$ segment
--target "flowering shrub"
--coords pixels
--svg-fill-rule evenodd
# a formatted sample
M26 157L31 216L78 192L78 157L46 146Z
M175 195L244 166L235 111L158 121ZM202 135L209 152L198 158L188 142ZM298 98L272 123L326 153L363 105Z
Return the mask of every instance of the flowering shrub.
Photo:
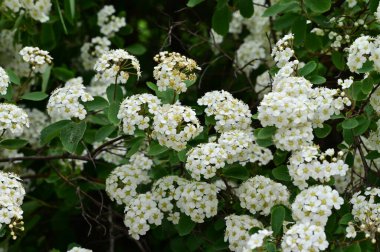
M176 1L114 1L112 5L90 0L0 0L0 231L0 251L182 251L269 251L299 252L320 251L380 251L380 34L380 0L228 0L206 1L200 0Z

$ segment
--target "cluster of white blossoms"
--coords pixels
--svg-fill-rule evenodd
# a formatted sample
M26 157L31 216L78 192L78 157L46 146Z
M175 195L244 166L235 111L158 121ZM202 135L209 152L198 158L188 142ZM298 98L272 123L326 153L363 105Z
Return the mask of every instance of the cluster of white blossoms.
M205 218L209 218L215 216L217 213L217 208L218 202L217 195L218 191L217 187L213 184L209 184L204 182L190 182L186 184L178 186L175 192L174 200L177 200L177 207L184 213L191 218L193 222L199 223L203 223Z
M376 234L380 232L380 205L379 201L380 197L380 188L367 188L364 193L358 192L354 194L350 202L353 206L352 210L352 214L354 218L354 223L350 222L346 230L347 234L346 236L350 238L356 238L356 229L354 224L357 224L357 229L364 233L366 238L370 238L374 244L376 241Z
M20 12L19 15L21 15L21 12L25 11L27 15L28 15L33 19L42 23L48 22L49 18L49 13L51 9L52 5L51 1L49 0L4 0L2 3L2 7L4 7L16 13Z
M251 119L252 115L248 105L241 101L233 97L229 92L221 90L222 91L213 91L205 93L203 97L199 98L197 102L199 105L206 106L205 112L207 116L214 116L216 123L215 127L214 127L217 132L222 132L239 129L244 130L250 129Z
M328 218L332 213L332 209L340 209L340 207L344 202L343 198L340 197L338 192L329 186L317 185L303 190L297 195L294 201L291 206L293 219L298 223L311 223L322 227L326 225Z
M100 159L102 159L107 162L112 164L119 165L125 157L127 153L127 148L122 141L117 141L119 142L116 142L110 146L106 147L103 151L99 153L97 157ZM95 149L99 147L104 143L102 142L96 142L93 144L93 148ZM109 141L113 139L106 138L105 141Z
M4 226L8 226L11 232L10 233L13 239L17 239L17 232L23 231L23 211L21 208L25 194L25 190L19 177L12 173L8 173L0 171L0 228L4 228Z
M203 128L200 124L195 112L189 107L175 104L173 105L167 104L163 104L154 115L153 124L153 130L152 134L153 138L158 140L159 144L175 150L180 151L186 148L187 142L197 136L202 132Z
M272 51L271 55L279 68L282 68L286 66L290 61L290 59L294 57L295 53L292 47L294 36L293 34L288 34L284 36L284 37L277 41L275 46Z
M150 178L148 172L153 164L151 160L147 159L144 155L140 153L136 153L130 158L130 163L115 168L111 173L106 180L106 191L109 196L111 200L115 200L119 204L126 204L137 195L137 187L141 184L145 184L150 182Z
M287 188L283 185L263 176L258 175L249 179L241 184L239 188L236 191L236 193L239 198L241 207L249 210L253 214L258 213L265 216L269 215L272 207L276 205L281 204L287 205L289 200L289 192Z
M5 95L7 92L8 85L10 84L10 80L8 75L5 70L1 67L0 68L0 93L1 95Z
M119 111L117 117L121 120L122 128L124 133L129 135L133 135L136 129L144 130L148 128L150 125L151 118L159 109L161 102L157 97L151 94L143 93L145 94L138 94L128 97L121 103Z
M304 252L315 251L313 252L323 251L328 248L328 243L325 232L324 233L324 228L316 225L310 224L312 223L298 223L294 225L288 230L285 233L282 239L281 246L283 252L296 252L294 251Z
M81 55L80 55L84 69L87 70L92 70L95 63L97 59L98 58L103 54L109 50L110 48L111 43L107 37L95 37L91 39L91 42L85 42L82 46L80 50L81 50Z
M157 201L158 207L163 213L167 213L167 219L174 224L178 224L180 215L180 212L176 208L176 203L174 199L175 193L177 188L184 185L188 183L188 181L180 177L176 176L166 176L161 178L154 183L152 187L152 192L156 201Z
M342 80L343 79L338 79L338 86L339 84L342 88L343 89L347 89L353 84L354 80L353 76L350 76L349 78Z
M312 178L313 179L320 182L328 182L332 176L345 176L349 168L349 167L342 159L343 153L339 152L337 157L334 156L335 153L333 149L329 149L322 153L320 151L318 146L313 145L309 146L305 146L301 149L293 152L289 159L288 169L294 185L298 186L301 190L308 186L307 181Z
M265 59L266 57L266 51L264 47L255 40L248 40L241 44L240 46L236 52L236 55L235 62L238 68L242 71L248 76L251 72L259 67Z
M92 250L87 249L80 247L74 247L69 250L66 252L92 252Z
M1 103L0 106L0 134L5 132L11 135L15 136L19 136L22 134L25 127L29 127L29 121L27 113L22 109L13 104Z
M273 158L271 151L267 148L262 147L255 143L255 139L252 132L246 131L236 130L223 132L218 140L218 142L227 154L226 163L231 164L237 162L239 162L242 166L249 162L252 163L257 162L261 165L265 165L269 163Z
M208 143L204 144L200 144L193 148L187 153L187 157L185 166L186 170L190 173L191 177L196 180L201 180L201 175L205 179L211 178L215 176L217 170L225 166L225 162L227 158L227 153L219 144L215 143Z
M105 5L97 14L97 23L100 28L100 32L106 36L111 37L122 28L126 25L126 21L124 17L118 17L113 14L117 11L115 11L115 8L111 5Z
M273 232L266 229L262 229L264 230L260 230L256 233L252 235L251 236L248 241L245 248L246 250L251 251L257 248L259 248L263 245L265 238L270 237L272 236Z
M25 129L24 130L21 136L24 139L28 140L29 144L30 144L34 147L38 147L40 143L40 134L43 128L44 129L49 123L49 119L47 115L39 110L35 108L29 109L31 108L26 108L23 110L27 113L29 120L30 127Z
M141 194L131 200L126 206L125 211L125 216L124 223L129 229L129 233L133 238L138 240L141 235L145 235L150 228L150 224L161 225L163 217L163 214L158 207L156 201L151 193L147 193Z
M139 62L136 57L130 54L126 51L121 49L117 49L115 50L111 50L102 54L100 58L98 58L94 66L94 70L98 73L95 76L96 79L101 81L105 83L114 83L118 82L122 83L126 83L129 78L131 74L137 75L137 78L141 76L140 66Z
M355 40L347 50L348 52L347 64L351 72L358 73L358 70L362 68L367 61L371 61L376 71L380 71L380 60L379 62L380 54L380 37L373 37L364 35L360 37Z
M54 90L50 96L47 106L47 111L49 115L53 120L66 119L77 118L83 120L87 113L83 104L80 103L80 101L85 102L93 100L93 97L86 91L86 87L83 85L83 81L82 77L78 77L69 80L66 82L64 87Z
M27 46L27 47L22 48L19 53L24 61L30 64L32 70L35 72L43 73L48 65L52 64L52 57L50 56L48 51L42 50L37 47L31 47Z
M167 90L169 88L174 90L177 94L181 93L186 92L187 88L186 81L196 81L196 76L195 71L201 69L194 60L186 57L180 54L175 52L170 52L164 51L154 56L154 60L159 64L154 67L153 76L157 80L157 84L158 90L163 91Z
M225 217L226 227L225 231L224 240L229 243L229 250L237 252L243 252L250 237L249 231L254 227L261 228L263 227L263 224L259 221L251 216L247 215L237 215L233 214Z

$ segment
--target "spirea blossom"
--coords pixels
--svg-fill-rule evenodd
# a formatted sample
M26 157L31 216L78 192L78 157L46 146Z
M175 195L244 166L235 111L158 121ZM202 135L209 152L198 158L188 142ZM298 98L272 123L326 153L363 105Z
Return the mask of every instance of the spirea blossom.
M233 214L225 217L226 224L226 228L224 238L224 242L228 242L230 251L243 252L246 245L250 237L249 230L255 227L262 228L263 224L259 221L251 216L247 215L237 215Z
M97 80L100 80L106 83L114 83L119 82L124 84L128 80L130 75L133 74L137 75L137 78L141 76L140 66L139 62L135 56L131 55L126 51L121 49L117 49L115 50L111 50L102 54L102 55L96 62L94 66L94 70L98 73L95 76Z
M271 236L273 233L273 231L270 231L266 229L262 229L264 230L260 230L256 233L252 235L251 236L248 241L245 247L247 249L250 251L262 247L266 238Z
M344 202L343 198L340 197L338 192L329 186L317 185L303 190L297 195L291 207L293 219L298 222L307 223L311 223L315 225L321 226L325 226L327 222L328 218L332 213L332 209L339 209Z
M164 91L169 88L174 90L178 94L184 92L186 92L187 88L186 81L195 81L196 77L195 71L201 69L194 60L186 57L178 53L174 52L169 52L165 51L155 55L154 60L159 64L154 67L153 75L157 82L157 86L160 91Z
M134 198L126 205L125 209L125 213L124 224L129 228L128 232L134 239L138 240L141 235L145 235L150 228L150 224L161 225L163 217L163 214L158 207L156 202L152 194L149 192L144 194L141 194Z
M51 116L53 120L62 119L66 119L77 118L83 120L87 113L83 104L80 103L80 101L85 102L93 100L93 97L87 92L85 87L83 84L83 80L80 76L69 80L66 82L64 87L54 90L50 96L47 107L47 113Z
M241 207L249 210L253 214L258 213L266 216L270 214L270 211L272 207L278 204L288 204L289 192L287 188L283 185L263 176L255 176L242 183L236 191L236 193L239 198Z
M159 109L161 103L159 99L155 96L150 94L137 94L126 98L121 104L117 117L121 120L123 132L129 135L133 135L136 129L145 130L150 126L151 118Z
M236 56L235 61L237 67L241 70L248 76L253 70L257 69L265 58L266 56L265 49L259 42L258 44L256 40L250 40L246 41L242 44L240 46L236 52Z
M217 213L217 208L218 202L217 195L218 191L217 187L213 184L209 184L205 182L191 182L184 185L181 185L176 189L174 198L177 200L177 207L184 213L191 218L193 222L199 223L203 223L205 218L209 218L215 216Z
M68 252L92 252L92 250L87 249L79 247L73 247L73 248L67 251Z
M106 36L111 37L123 27L126 26L126 21L124 17L118 17L113 14L117 11L115 11L115 8L111 5L105 5L97 14L97 23L100 28L100 32Z
M43 23L47 22L49 19L49 13L51 9L52 5L51 1L49 0L5 0L2 2L2 6L16 13L22 10L33 19ZM18 14L21 15L21 13Z
M251 119L252 115L248 105L239 100L235 98L228 92L223 90L221 91L214 91L208 92L196 102L200 105L206 106L205 112L207 116L214 116L216 122L215 129L216 131L221 132L240 129L241 130L245 130L250 129Z
M195 112L189 107L175 104L175 105L165 104L158 109L157 113L155 113L153 121L153 129L152 136L158 140L159 144L175 150L179 151L185 148L188 141L196 137L202 132L203 128L200 124Z
M281 246L283 252L308 252L313 251L317 252L319 251L323 251L328 248L328 243L325 232L323 227L309 223L298 223L293 225L290 229L286 231L282 239Z
M1 95L5 95L7 92L8 85L10 84L10 80L8 75L2 67L0 67L0 93Z
M48 51L42 50L37 47L31 47L27 46L20 50L19 54L21 55L23 60L28 63L30 64L32 70L35 72L43 73L48 65L52 64L52 57L50 56Z
M99 57L110 49L111 42L105 37L95 37L91 39L91 42L85 42L81 48L81 58L83 66L85 70L89 70L93 69L93 67L96 61Z
M13 104L1 103L0 106L0 133L7 131L7 133L16 136L18 136L22 134L25 127L29 127L29 121L28 116L23 109L20 108Z
M191 149L187 154L187 158L185 166L186 169L190 174L193 179L200 180L201 176L206 179L212 178L216 175L216 171L221 168L225 167L225 161L227 157L227 153L219 144L215 143L207 143L205 144L201 144Z
M284 67L290 60L294 55L294 50L292 49L292 45L294 37L294 35L292 34L288 34L279 40L278 40L275 46L272 51L272 54L271 54L275 61L277 66L280 68Z

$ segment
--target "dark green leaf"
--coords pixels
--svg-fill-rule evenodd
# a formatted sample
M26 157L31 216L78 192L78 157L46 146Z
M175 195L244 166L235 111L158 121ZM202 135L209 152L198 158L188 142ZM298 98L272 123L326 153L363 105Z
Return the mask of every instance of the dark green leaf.
M271 225L273 232L274 236L275 236L279 235L282 229L284 220L285 218L285 208L282 206L274 206L271 210Z
M239 0L238 3L239 10L241 15L246 18L250 18L253 14L254 12L254 8L253 1L251 0Z
M313 61L309 61L311 62L308 62L305 66L300 69L299 68L299 73L301 76L305 76L313 72L317 67L317 63Z
M313 12L318 13L323 13L329 11L331 7L331 0L305 0L305 5L313 11Z
M106 125L102 127L96 132L94 141L96 142L100 142L107 138L111 133L117 129L117 127L113 125Z
M20 83L20 79L11 69L7 69L6 72L9 77L9 80L13 83L17 85L20 85L21 81Z
M43 74L42 75L42 92L46 92L48 85L49 80L52 67L51 66L47 66Z
M323 127L321 128L315 128L314 131L315 135L319 138L324 138L328 136L331 132L332 128L331 126L327 124L323 124Z
M374 66L372 65L375 64L371 61L368 61L364 63L362 67L363 68L358 69L357 72L360 73L364 73L369 72L373 70L374 70Z
M372 13L376 12L377 9L379 5L379 0L370 0L369 3L369 8Z
M266 17L273 16L282 12L283 12L288 9L293 9L299 6L298 2L294 1L289 1L291 2L281 2L277 3L266 9L264 13L263 12L263 17Z
M369 78L364 79L362 82L361 89L364 94L368 94L372 91L373 87L373 79L369 77Z
M272 126L267 126L267 127L260 129L257 134L257 139L268 139L273 138L271 137L275 134L276 130L276 127Z
M117 116L120 106L121 105L117 102L111 102L109 107L108 110L108 115L107 115L110 122L114 124L114 125L118 125L120 122L120 121Z
M348 129L343 129L343 138L348 145L349 145L353 144L354 140L354 136L352 132L352 130Z
M68 152L73 153L75 152L78 145L78 144L82 138L86 129L86 121L82 121L78 123L75 122L71 122L62 128L60 135L60 139L64 148L68 151Z
M66 69L68 68L60 67L54 67L52 70L53 75L57 78L62 81L66 81L72 78L74 78L75 75L73 71Z
M90 101L84 103L85 106L87 111L90 111L101 110L108 107L109 105L107 100L101 97L95 95L94 100Z
M8 149L19 149L23 147L29 142L23 139L5 139L0 142L0 147Z
M148 152L147 154L151 156L155 156L160 154L163 153L168 150L168 148L164 146L161 146L158 142L155 141L151 142L151 143L149 147Z
M380 153L377 151L370 151L365 157L366 159L371 160L377 159L380 158Z
M286 165L282 165L277 167L272 170L272 174L277 180L284 181L288 182L291 181L291 177L290 177L288 169Z
M191 220L191 218L186 215L182 214L180 218L179 222L175 227L178 232L179 235L182 236L188 235L193 230L196 225L196 223Z
M41 92L29 92L31 93L27 93L22 96L21 95L21 99L28 100L36 101L40 101L45 99L49 96L45 93Z
M331 57L332 57L332 61L336 68L339 70L343 71L345 67L345 62L344 55L341 53L337 51L333 51Z
M346 252L361 252L361 248L358 242L355 242L355 243L343 248L343 251Z
M142 55L147 51L146 47L144 45L137 43L135 44L133 44L127 47L126 48L127 51L134 55L138 55L136 56Z
M42 145L49 143L52 139L58 136L59 136L61 129L70 123L72 121L68 120L62 120L51 124L42 130L41 133L40 140Z
M117 101L120 103L122 101L123 97L123 91L120 85L117 85L113 84L109 86L106 91L107 95L107 98L110 103Z
M307 79L309 79L311 83L316 84L316 85L325 83L326 81L325 77L318 75L314 75L312 76L311 76Z
M344 225L349 225L347 224L351 221L353 221L353 215L350 213L345 213L347 214L343 215L339 221L339 224Z
M228 33L229 28L229 24L232 18L232 13L228 5L228 1L224 0L218 0L218 3L212 17L212 27L216 33L217 33L224 36Z
M352 129L358 126L359 124L358 120L357 120L354 118L349 118L342 122L342 128L345 129Z
M306 30L307 26L306 23L306 19L303 17L299 17L294 23L292 27L292 30L294 34L294 45L300 45L304 43L306 35Z
M237 165L228 165L223 168L223 174L225 177L237 179L241 180L245 180L249 177L249 173L247 169L244 167L240 165L236 164Z

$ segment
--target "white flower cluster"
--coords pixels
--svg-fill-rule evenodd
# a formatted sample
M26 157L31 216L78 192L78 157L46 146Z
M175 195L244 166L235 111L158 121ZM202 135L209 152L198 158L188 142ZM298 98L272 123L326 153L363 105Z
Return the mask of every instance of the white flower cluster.
M176 189L180 186L182 186L188 183L188 181L180 177L176 176L166 176L161 178L154 183L152 187L152 192L156 201L157 201L158 207L163 213L167 213L168 215L167 219L174 224L178 224L180 215L179 211L175 209L176 203L174 200Z
M283 252L306 252L315 251L313 252L323 251L328 248L328 243L325 232L324 233L324 228L319 226L308 223L297 223L287 230L282 239L281 246Z
M79 247L74 247L69 250L66 252L92 252L92 250L87 249Z
M358 73L358 70L362 68L364 64L368 61L372 61L374 63L373 65L376 71L380 71L380 37L361 36L361 37L357 38L348 49L348 53L347 64L351 72Z
M314 225L320 226L322 227L326 225L328 218L332 213L332 208L339 209L344 202L343 198L340 197L338 192L329 186L317 185L303 190L296 196L295 200L292 204L292 215L294 220L298 223L311 223Z
M7 173L0 171L0 228L3 228L4 226L8 226L11 232L12 239L17 239L17 234L16 234L19 230L23 231L23 223L22 218L23 211L21 208L25 194L25 190L23 186L19 177L12 173Z
M342 89L347 89L353 84L354 80L353 81L353 76L351 76L347 79L341 80L343 79L338 79L338 85L342 86Z
M98 58L103 54L109 50L110 48L111 43L107 37L95 37L91 39L91 42L85 42L82 46L80 50L81 50L81 55L80 55L84 69L89 70L93 69L93 67L97 59Z
M47 111L49 115L53 120L66 119L77 118L83 120L87 113L84 106L79 101L85 102L93 100L93 98L86 90L85 86L83 85L83 81L82 77L78 77L69 80L66 82L64 87L54 90L50 96L47 107Z
M165 104L158 108L158 112L154 115L152 136L158 140L159 144L175 150L180 151L186 148L187 142L197 136L202 132L203 128L200 124L195 112L189 107L175 104L176 105Z
M161 225L163 217L163 214L158 207L156 201L151 193L147 193L141 194L131 200L126 206L125 211L125 216L124 223L129 229L129 233L134 239L138 240L141 235L145 235L150 228L150 224Z
M105 5L97 14L97 23L100 28L100 32L106 36L111 37L123 27L126 26L126 21L124 17L118 17L113 14L117 11L115 11L115 8L111 5Z
M262 147L255 143L255 140L252 132L237 130L232 131L228 131L222 134L218 140L218 142L222 148L227 153L227 157L226 161L229 165L238 161L241 165L245 165L248 162L252 163L257 162L262 165L268 164L273 158L271 151L267 148Z
M174 52L169 52L165 51L155 55L154 60L159 64L154 67L153 76L157 80L157 84L158 90L163 91L167 90L169 88L174 90L177 94L181 93L186 92L187 88L186 81L196 81L196 76L195 71L201 69L194 60L186 57L178 53Z
M129 135L133 135L136 129L144 130L148 128L151 120L150 117L156 113L159 109L161 103L159 99L155 96L150 94L145 93L143 94L139 94L128 97L121 103L119 111L117 117L121 120L122 124L122 128L124 133Z
M292 50L292 45L294 37L294 35L292 34L288 34L284 36L284 37L277 41L276 45L273 49L271 54L275 61L277 66L281 68L285 67L289 62L290 64L290 59L295 55L293 48Z
M148 172L153 164L151 160L147 160L147 158L142 154L136 153L134 157L131 157L130 163L115 168L111 173L106 180L106 191L109 196L111 200L115 200L119 204L128 204L137 194L137 187L141 184L145 184L150 182Z
M8 75L2 67L0 67L0 93L1 95L5 95L7 92L8 85L10 84L10 80Z
M52 4L50 0L5 0L2 2L2 6L16 13L20 11L24 11L25 10L28 15L33 19L42 23L44 23L48 21L49 20L49 16L48 16L52 6ZM21 15L21 12L18 14Z
M213 184L209 184L204 182L190 182L186 184L178 186L175 192L174 200L177 200L177 206L180 210L191 218L193 222L199 223L203 223L205 218L209 218L215 216L217 213L217 207L218 203L217 196L218 191L217 187Z
M199 105L206 106L205 112L207 116L214 116L216 121L215 130L218 132L223 132L231 130L238 130L236 129L245 130L250 129L251 119L252 115L248 105L239 100L235 98L228 92L223 90L221 91L215 91L207 92L203 97L199 98L197 102Z
M258 248L262 247L264 242L265 238L270 237L273 233L273 231L270 231L266 229L262 229L264 230L260 230L256 233L252 235L251 236L248 241L245 248L249 250L247 251L251 251Z
M6 131L8 132L6 133L16 136L18 136L22 134L25 127L29 127L29 121L28 116L23 109L20 108L15 105L11 104L4 103L0 103L0 134Z
M21 136L24 139L28 140L29 144L30 144L34 147L38 147L40 143L40 134L43 128L44 129L49 123L49 119L47 115L39 110L35 108L29 109L31 108L26 108L24 109L28 116L29 120L30 127L25 129L24 130Z
M366 238L371 238L373 243L377 242L376 241L376 234L380 232L380 205L379 201L380 197L380 188L368 188L362 193L358 192L354 194L350 202L353 205L352 214L354 217L354 222L358 224L358 229L364 233ZM355 238L356 234L354 223L349 223L349 225L347 228L347 237Z
M285 185L280 184L282 183L277 183L270 179L260 175L251 178L241 184L239 188L236 191L236 193L239 198L241 207L249 210L253 214L258 213L266 216L270 214L271 208L276 205L281 204L287 205L289 198L289 192Z
M329 149L325 152L321 153L318 146L305 146L301 149L293 152L289 159L289 163L288 168L290 176L292 177L293 183L295 185L302 189L306 188L308 186L307 181L311 178L317 181L322 182L328 182L332 176L345 176L349 168L347 164L346 165L342 159L343 152L338 157L334 157L334 149Z
M42 50L37 47L31 47L27 46L27 47L22 48L19 53L24 61L30 64L32 70L35 72L43 73L48 65L52 64L52 57L50 56L48 51Z
M251 72L259 67L264 60L265 60L266 56L265 48L259 43L258 44L256 40L248 40L241 44L240 46L236 52L236 57L235 59L237 67L241 70L242 70L248 77Z
M141 75L139 62L136 57L130 54L126 51L121 49L117 49L115 50L111 50L102 54L102 55L96 62L94 66L94 70L98 73L95 76L96 80L100 80L105 83L114 83L118 82L122 83L126 83L129 78L130 74L134 74L140 77Z
M251 216L247 215L233 215L235 214L225 217L226 224L226 228L224 237L224 241L228 241L230 251L243 252L246 245L250 237L249 233L250 229L255 227L262 228L263 224Z
M191 177L196 180L201 180L201 175L205 179L211 178L215 176L217 170L225 166L225 162L227 158L227 153L219 144L215 143L207 143L198 145L190 150L187 154L187 158L185 166L186 170L190 173Z

